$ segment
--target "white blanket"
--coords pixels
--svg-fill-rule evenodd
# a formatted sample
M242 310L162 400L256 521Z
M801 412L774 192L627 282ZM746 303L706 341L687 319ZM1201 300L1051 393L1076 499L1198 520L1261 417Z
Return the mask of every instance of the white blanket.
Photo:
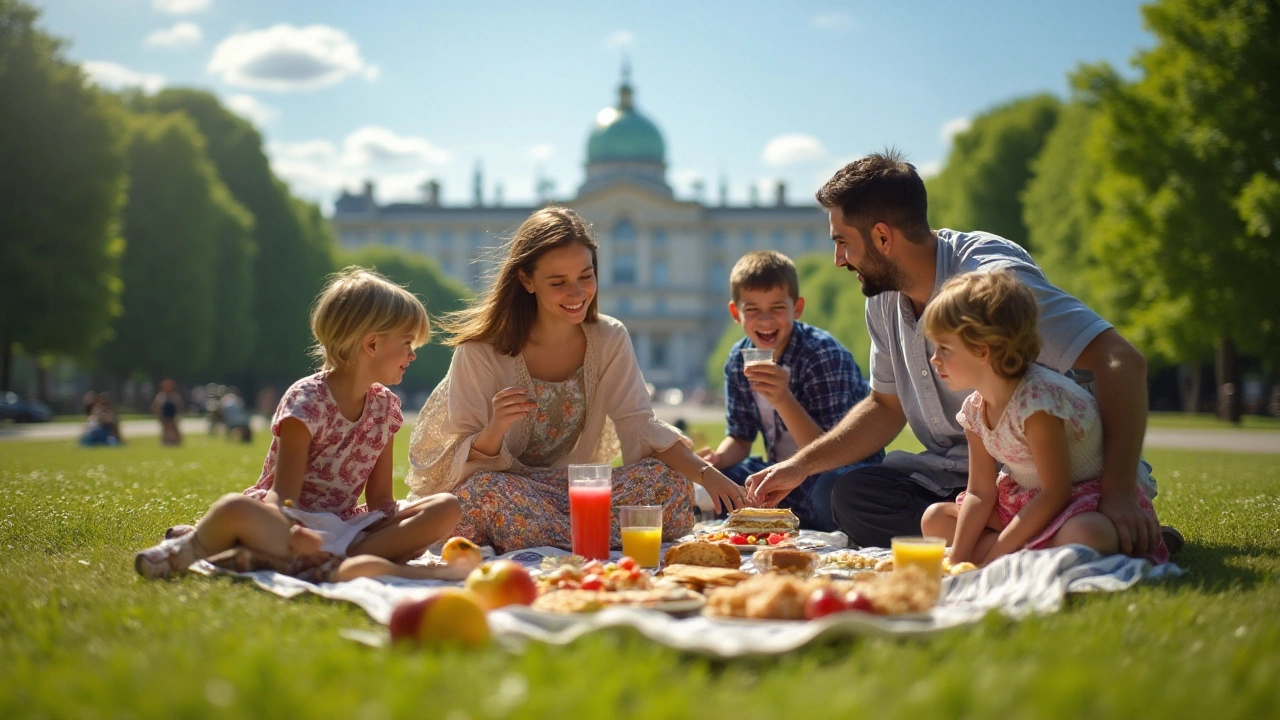
M816 639L861 634L896 635L919 635L976 622L993 610L1015 619L1058 611L1067 593L1121 591L1145 579L1162 579L1182 575L1182 570L1173 563L1154 567L1144 560L1117 555L1104 557L1082 546L1019 552L998 559L986 568L945 579L940 603L928 613L910 617L890 617L848 612L809 622L743 620L701 617L675 618L660 612L628 608L610 608L592 615L559 615L522 608L505 608L489 613L490 628L499 640L529 639L552 644L565 644L587 633L615 627L631 627L654 641L686 651L721 657L778 654L799 648ZM359 579L344 583L312 584L269 571L240 574L265 590L287 598L308 592L332 599L351 602L363 608L376 622L386 625L397 602L431 592L431 588L454 584L441 581L412 581L395 578ZM504 555L535 569L544 557L566 554L555 548L533 548ZM191 568L205 574L230 574L201 561ZM888 549L862 549L861 553L877 557L889 557Z

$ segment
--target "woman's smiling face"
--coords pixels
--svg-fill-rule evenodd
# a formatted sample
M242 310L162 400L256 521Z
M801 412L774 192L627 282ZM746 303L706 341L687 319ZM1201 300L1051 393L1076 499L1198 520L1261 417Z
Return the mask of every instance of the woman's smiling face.
M536 297L539 315L574 324L582 323L597 292L596 274L590 249L583 244L574 243L547 251L537 260L532 274L520 273L520 279L526 290L532 292Z

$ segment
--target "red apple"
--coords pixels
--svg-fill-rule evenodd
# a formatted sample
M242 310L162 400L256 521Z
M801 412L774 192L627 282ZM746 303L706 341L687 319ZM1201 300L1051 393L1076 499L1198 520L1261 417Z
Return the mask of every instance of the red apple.
M482 565L471 572L466 579L466 587L481 597L490 610L514 604L529 605L537 598L537 587L529 571L521 565L511 560L500 560Z
M810 620L818 618L847 609L844 598L840 592L831 587L822 587L812 592L806 601L804 608L805 618Z
M402 601L393 609L389 624L390 637L393 643L409 642L420 646L430 644L456 644L469 647L476 647L488 641L490 633L482 602L474 593L458 588L445 588L424 597Z

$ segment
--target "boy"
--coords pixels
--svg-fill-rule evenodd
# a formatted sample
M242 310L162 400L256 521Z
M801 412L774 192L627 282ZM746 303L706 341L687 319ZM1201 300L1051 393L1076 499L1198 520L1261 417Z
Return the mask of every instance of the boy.
M714 451L705 447L699 454L732 480L742 485L749 475L788 458L835 425L853 405L867 396L870 390L850 352L826 331L798 322L805 306L799 294L797 270L789 257L767 249L746 254L734 265L730 280L732 299L727 306L732 317L743 329L745 337L731 348L725 367L727 412L726 437ZM884 455L882 450L858 462L809 477L785 497L778 506L791 508L803 527L829 532L837 529L832 516L830 497L836 478L853 467L880 462ZM741 350L752 347L772 350L772 361L745 367ZM748 456L757 432L762 432L768 459Z

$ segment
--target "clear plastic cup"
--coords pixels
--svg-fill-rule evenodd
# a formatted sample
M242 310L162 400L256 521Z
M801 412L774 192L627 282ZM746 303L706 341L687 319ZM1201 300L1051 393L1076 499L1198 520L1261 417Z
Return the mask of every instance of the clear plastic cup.
M741 352L745 366L749 366L757 364L772 363L773 351L769 349L752 348L743 348Z

